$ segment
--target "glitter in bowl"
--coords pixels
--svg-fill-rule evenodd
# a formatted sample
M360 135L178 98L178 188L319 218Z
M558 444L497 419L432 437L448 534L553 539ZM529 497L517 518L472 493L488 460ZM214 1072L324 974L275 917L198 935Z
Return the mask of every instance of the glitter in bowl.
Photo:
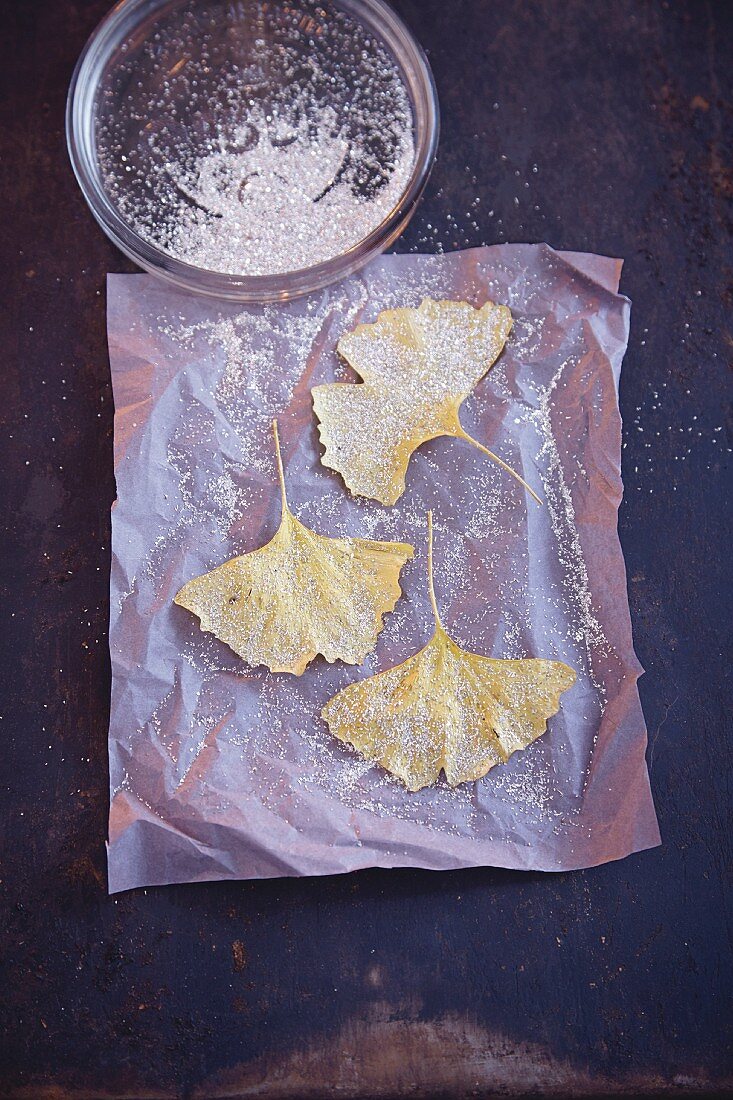
M71 158L93 212L110 236L144 267L191 288L252 301L286 297L319 287L356 269L391 242L408 221L427 179L437 140L437 105L429 68L411 35L381 0L229 1L221 0L125 0L99 28L82 57L70 91L68 123Z

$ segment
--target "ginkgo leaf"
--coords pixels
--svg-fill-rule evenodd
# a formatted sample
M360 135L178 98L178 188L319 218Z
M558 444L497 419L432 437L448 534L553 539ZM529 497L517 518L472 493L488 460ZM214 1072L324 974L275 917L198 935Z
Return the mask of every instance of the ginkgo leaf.
M418 308L403 308L382 312L374 324L361 324L339 341L337 350L364 381L360 383L330 383L314 387L312 392L321 440L324 446L323 464L340 473L351 492L391 505L403 494L409 458L422 443L439 436L450 436L470 442L517 479L540 504L539 497L511 467L464 431L459 418L459 406L499 357L512 327L511 310L487 301L479 310L468 303L425 299Z
M355 538L333 538L321 536L302 524L291 512L287 503L277 427L273 422L282 504L281 524L271 541L257 550L235 558L182 586L174 601L200 618L201 629L214 634L251 666L264 664L273 672L288 672L300 676L318 653L331 663L339 659L349 664L359 664L374 647L386 613L392 611L401 594L399 579L401 569L414 552L412 545Z
M432 519L429 512L428 578L435 623L434 635L423 649L397 666L344 688L325 705L322 715L332 734L400 778L412 792L435 782L443 769L450 786L482 778L493 766L506 762L511 754L528 746L545 732L547 720L559 710L560 695L574 684L577 674L562 662L540 659L499 660L464 651L450 638L441 623L434 594L432 558Z

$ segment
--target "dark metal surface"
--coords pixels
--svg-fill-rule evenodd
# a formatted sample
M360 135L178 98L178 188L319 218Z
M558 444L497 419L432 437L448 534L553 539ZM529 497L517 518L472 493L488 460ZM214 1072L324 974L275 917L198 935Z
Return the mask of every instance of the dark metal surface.
M95 227L70 174L62 130L65 91L76 55L107 4L102 0L7 0L2 5L2 306L0 310L0 502L2 529L0 639L2 790L0 1093L3 1097L473 1096L731 1089L730 701L724 678L731 614L726 521L726 368L731 350L731 87L733 5L726 3L559 0L402 0L398 6L430 51L445 117L440 157L424 203L400 248L452 247L502 240L535 240L626 257L622 287L633 299L632 337L622 384L627 494L620 514L637 648L647 672L640 686L650 730L650 764L664 847L590 872L554 876L486 870L448 873L372 872L331 879L180 886L105 896L106 761L109 673L106 638L110 505L113 499L112 410L105 336L104 273L131 269Z

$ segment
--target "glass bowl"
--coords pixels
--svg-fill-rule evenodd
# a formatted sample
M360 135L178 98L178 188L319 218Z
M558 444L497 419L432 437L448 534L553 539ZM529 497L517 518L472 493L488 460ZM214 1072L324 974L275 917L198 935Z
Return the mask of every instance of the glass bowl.
M411 32L382 0L121 0L94 31L77 64L68 95L66 123L68 148L75 174L91 211L111 240L139 266L189 291L245 302L285 300L323 287L352 273L387 248L405 228L425 187L436 152L439 127L437 95L428 62ZM306 206L295 207L303 235L287 227L281 239L262 213L263 192L269 192L273 166L285 204L310 201L319 221L302 218ZM229 216L235 203L259 213L243 230ZM304 162L304 142L320 142L324 124L329 140ZM302 184L295 177L305 162L308 176ZM300 252L293 241L305 235Z

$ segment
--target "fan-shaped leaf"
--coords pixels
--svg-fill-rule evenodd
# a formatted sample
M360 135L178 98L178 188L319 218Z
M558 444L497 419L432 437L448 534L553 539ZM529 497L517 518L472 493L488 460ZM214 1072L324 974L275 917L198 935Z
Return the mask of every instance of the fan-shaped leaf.
M437 611L432 578L432 523L429 515L429 585L435 617L435 631L427 646L398 666L348 686L329 701L321 713L332 734L399 777L412 792L436 782L442 769L451 786L478 779L498 764L505 762L513 752L524 749L545 732L547 719L559 711L560 695L574 684L577 674L564 663L542 659L496 660L462 650L444 630Z
M278 531L266 546L233 559L182 586L174 601L200 618L201 630L211 632L251 665L265 664L273 672L289 672L299 676L319 652L330 662L361 663L375 645L386 613L392 611L401 594L399 576L404 563L415 553L411 545L354 538L331 538L319 535L302 524L288 508L276 425L274 427L282 497L282 516Z
M500 355L512 326L510 309L488 302L478 310L468 303L425 299L418 309L404 308L382 312L374 324L362 324L339 341L338 351L363 380L363 384L333 383L313 387L313 400L324 450L323 464L339 472L352 493L378 500L385 505L394 504L405 489L405 476L411 455L423 442L446 434L472 443L516 478L539 503L539 498L514 470L464 431L459 420L459 406Z

